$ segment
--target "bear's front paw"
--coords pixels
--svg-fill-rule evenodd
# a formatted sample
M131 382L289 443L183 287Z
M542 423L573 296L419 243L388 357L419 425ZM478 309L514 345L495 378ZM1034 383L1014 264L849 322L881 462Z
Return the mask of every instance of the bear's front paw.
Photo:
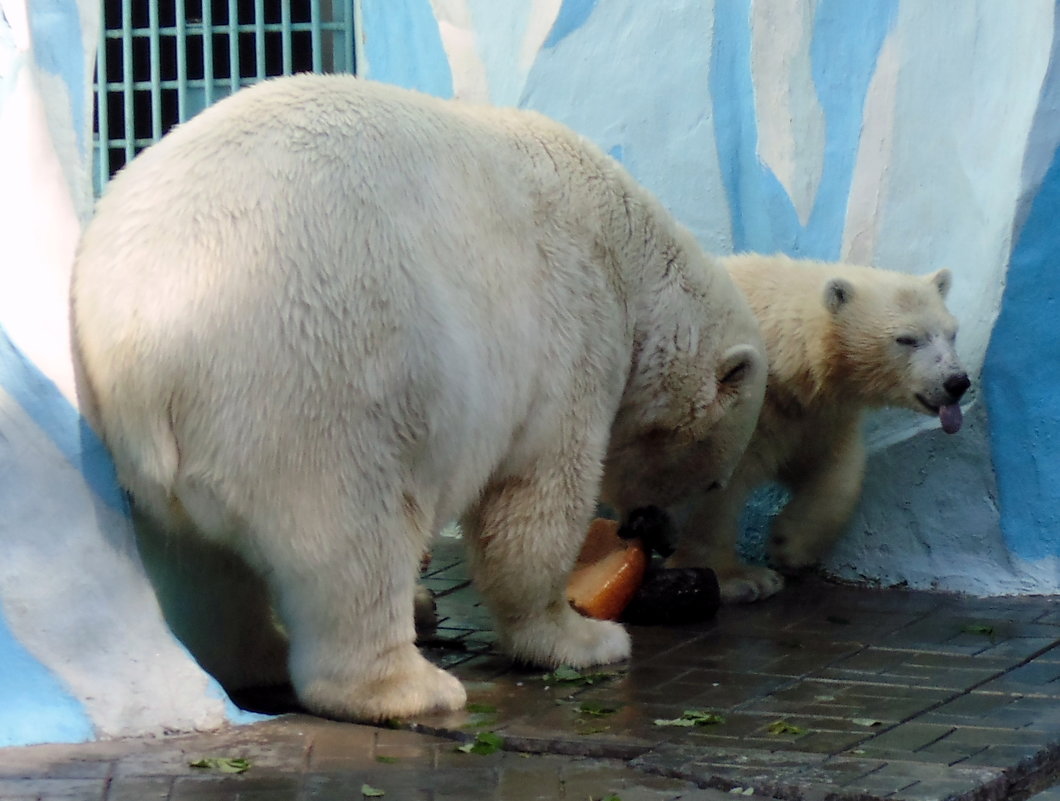
M555 667L566 665L578 668L615 663L627 659L631 651L630 636L620 624L586 618L565 606L558 611L521 619L510 623L502 635L501 642L506 651L516 660L543 667Z
M455 677L431 664L412 645L393 650L382 665L372 665L373 672L382 673L381 677L365 679L355 675L343 680L332 677L312 677L297 689L300 700L310 711L340 719L377 722L392 718L411 717L429 713L459 710L466 702L466 691Z
M780 591L784 585L783 577L770 568L744 565L727 571L719 572L718 576L722 602L728 604L740 604L749 603L770 597Z

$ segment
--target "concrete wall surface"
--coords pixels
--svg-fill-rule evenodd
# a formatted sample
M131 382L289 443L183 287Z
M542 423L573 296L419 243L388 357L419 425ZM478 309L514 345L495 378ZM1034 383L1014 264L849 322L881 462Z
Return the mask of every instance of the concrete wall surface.
M117 486L109 456L78 412L69 345L66 284L80 227L91 211L91 85L99 20L96 1L0 0L0 373L0 676L0 746L213 728L243 717L168 630L138 555L125 499Z
M446 96L536 109L574 127L624 164L712 251L754 250L861 262L922 274L948 265L955 277L949 303L962 324L959 346L976 382L959 435L944 437L933 421L903 411L874 414L867 431L872 454L864 498L848 533L828 563L833 573L866 581L990 594L1060 591L1060 393L1056 392L1060 175L1060 28L1053 0L666 0L359 0L361 63L366 76ZM66 283L80 227L90 214L91 86L100 13L97 0L0 0L0 558L0 746L219 727L244 718L169 632L136 548L127 507L105 450L79 414L69 347Z

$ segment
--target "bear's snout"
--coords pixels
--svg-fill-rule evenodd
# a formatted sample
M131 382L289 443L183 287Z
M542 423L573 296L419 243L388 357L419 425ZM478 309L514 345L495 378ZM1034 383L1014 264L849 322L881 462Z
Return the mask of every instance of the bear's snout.
M945 391L952 397L954 401L959 400L971 385L970 379L968 378L967 374L962 372L948 377L943 384Z

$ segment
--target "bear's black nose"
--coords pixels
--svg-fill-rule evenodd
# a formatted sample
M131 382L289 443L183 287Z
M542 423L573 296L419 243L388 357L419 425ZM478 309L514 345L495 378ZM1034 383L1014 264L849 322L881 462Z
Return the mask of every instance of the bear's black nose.
M944 381L944 389L956 400L960 398L970 386L971 382L965 373L951 375Z

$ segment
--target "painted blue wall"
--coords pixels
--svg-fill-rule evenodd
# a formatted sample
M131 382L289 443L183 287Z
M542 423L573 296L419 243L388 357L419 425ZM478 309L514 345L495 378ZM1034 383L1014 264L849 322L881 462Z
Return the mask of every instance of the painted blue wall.
M101 6L97 0L33 0L15 4L19 12L0 16L0 224L0 590L0 746L46 742L76 742L101 737L160 734L166 730L210 729L241 718L167 628L136 548L125 500L108 453L78 411L68 325L68 281L80 225L91 209L89 118L92 106L87 70L91 69Z
M4 678L0 685L0 747L36 743L66 743L81 742L94 739L94 728L83 706L55 676L52 672L32 656L14 636L0 614L0 663Z
M38 68L61 77L65 85L74 123L74 130L83 159L87 157L88 153L85 138L85 112L87 100L84 93L85 81L84 67L85 55L82 43L82 23L77 4L64 0L32 0L32 9L29 19L34 48L34 57Z
M361 38L361 54L374 79L408 88L413 88L441 97L451 97L453 92L449 63L443 48L437 24L429 0L361 0L361 19L365 33ZM415 59L407 57L410 52L416 53Z
M715 5L715 35L710 84L713 103L716 136L732 218L734 251L783 252L793 256L833 261L839 259L844 223L861 126L863 102L881 45L894 24L898 0L880 0L869 3L854 3L843 0L822 0L816 11L811 50L814 84L826 119L825 166L809 220L802 224L790 196L771 168L759 158L754 86L751 64L751 0L733 0Z
M1060 392L1056 392L1057 368L1060 364L1060 147L1060 19L1056 20L1050 66L1042 87L1040 104L1029 137L1031 143L1023 173L1026 197L1016 219L1013 250L1002 303L985 362L983 379L989 408L992 452L998 478L1002 531L1012 551L1030 560L1060 557Z
M597 0L564 0L560 7L556 18L543 45L545 49L554 47L569 35L580 28L587 20L597 5Z
M995 326L984 369L984 382L989 411L992 452L998 479L1002 528L1007 543L1016 554L1031 560L1060 555L1060 393L1057 386L1057 371L1060 366L1060 154L1058 150L1034 200L1012 255L1000 314Z
M129 513L126 497L118 485L114 466L106 447L78 411L47 376L18 350L0 324L0 388L9 394L49 438L74 467L80 470L85 480L102 502L126 517Z

